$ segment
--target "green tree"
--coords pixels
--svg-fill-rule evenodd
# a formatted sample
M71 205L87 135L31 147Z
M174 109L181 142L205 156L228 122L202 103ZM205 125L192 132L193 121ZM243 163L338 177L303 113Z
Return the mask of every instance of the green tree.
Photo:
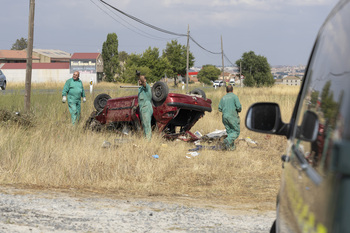
M210 80L211 81L214 81L218 79L218 78L221 73L220 69L219 69L213 65L204 65L200 71L198 72L198 76L197 76L200 82L207 84L211 84Z
M161 78L165 76L165 73L169 73L166 75L171 75L173 74L169 60L165 57L160 57L158 48L153 48L153 50L150 46L142 55L140 62L140 66L143 67L148 67L151 71L147 78L148 81L151 82L159 81Z
M12 45L11 50L23 50L27 48L27 39L26 39L22 37L22 38L16 40L16 42Z
M331 124L335 124L334 120L335 120L336 115L338 107L338 106L337 102L334 101L333 92L331 89L331 81L327 81L322 90L321 95L321 104L322 110L324 114L324 118Z
M252 75L248 73L244 78L243 82L245 86L250 87L254 87L256 84L254 79Z
M236 65L242 68L241 73L246 77L244 81L244 86L248 86L252 85L258 87L267 86L271 86L274 84L274 80L272 75L271 73L271 69L266 57L260 55L256 55L253 51L251 51L243 53L242 58L236 61ZM249 74L253 80L246 79Z
M175 84L176 86L176 81L177 75L185 76L187 71L186 69L187 65L187 47L183 45L179 44L177 40L172 40L170 43L168 42L162 56L165 58L167 58L170 63L172 71L173 71ZM192 67L194 64L194 58L193 54L189 51L189 67Z
M125 69L121 76L122 78L122 82L124 82L136 84L137 82L136 74L136 70L141 71L140 63L141 59L141 55L137 54L130 54L125 62ZM146 73L146 67L143 67L142 70L142 74L145 75Z
M120 51L118 54L119 63L120 62L126 62L127 58L128 60L129 54L128 53L124 51Z
M116 34L114 33L109 33L106 40L103 44L102 51L102 55L104 66L104 70L106 81L110 82L115 80L115 75L117 74L119 66L118 51L118 39Z
M319 95L319 91L313 91L311 94L311 99L310 101L312 105L312 107L316 107L317 102Z

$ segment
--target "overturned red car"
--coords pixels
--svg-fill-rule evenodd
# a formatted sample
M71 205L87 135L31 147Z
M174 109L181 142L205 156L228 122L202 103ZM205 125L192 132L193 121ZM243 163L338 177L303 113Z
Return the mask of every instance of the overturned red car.
M189 131L192 127L200 118L204 116L205 112L212 112L211 105L212 101L206 98L205 92L199 88L195 89L188 94L169 93L168 86L163 82L158 81L152 87L152 95L153 115L151 124L153 130L157 130L164 133L164 136L168 138L174 138L184 134L189 134L192 139L196 139L196 136ZM142 127L140 120L137 95L117 98L112 98L106 94L99 94L94 101L95 110L87 121L84 127L99 131L103 127L118 130L140 130Z

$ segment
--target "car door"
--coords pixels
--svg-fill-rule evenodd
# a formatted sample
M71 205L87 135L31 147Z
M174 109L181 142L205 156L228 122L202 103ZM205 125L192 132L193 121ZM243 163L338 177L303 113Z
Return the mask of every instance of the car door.
M288 162L284 164L282 183L279 197L277 227L277 232L350 232L350 179L350 140L350 25L350 6L349 1L342 1L336 6L319 32L309 63L305 76L299 102L297 106L295 119L286 158ZM312 112L318 116L317 140L311 142L303 139L300 129L304 123L303 118L306 112Z

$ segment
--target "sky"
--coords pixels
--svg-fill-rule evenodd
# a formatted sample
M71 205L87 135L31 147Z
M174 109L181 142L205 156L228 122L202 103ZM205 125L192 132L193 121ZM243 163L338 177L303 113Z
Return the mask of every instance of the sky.
M159 49L161 55L167 44L176 39L180 45L187 45L187 34L188 28L192 40L189 41L190 50L195 58L195 66L200 67L207 64L222 66L221 48L221 38L225 56L224 61L224 66L230 66L240 59L245 52L253 51L258 55L265 56L271 66L282 65L294 66L299 65L306 65L313 45L320 27L332 9L336 4L338 0L102 0L121 11L157 28L171 32L172 34L164 33L144 25L108 7L99 0L35 0L34 33L34 48L41 49L56 49L71 53L80 52L101 52L103 43L107 37L108 33L116 33L118 38L118 51L141 54L150 47ZM0 50L10 49L15 41L21 37L28 38L29 0L0 0L1 11L0 18L1 23Z

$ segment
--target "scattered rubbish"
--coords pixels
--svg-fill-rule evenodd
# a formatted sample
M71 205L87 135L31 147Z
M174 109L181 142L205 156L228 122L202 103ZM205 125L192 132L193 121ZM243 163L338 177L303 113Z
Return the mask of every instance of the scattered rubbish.
M257 144L257 142L253 141L250 137L246 137L245 140L246 142L254 144Z
M201 141L199 140L198 140L194 142L194 145L200 145Z
M102 148L110 148L111 147L111 143L107 141L104 141L102 144Z
M166 148L168 145L166 144L161 144L161 146Z
M123 127L122 132L123 134L128 135L129 135L130 129L127 127Z
M199 153L197 152L190 152L186 153L194 157L199 155Z
M0 122L5 122L8 124L14 123L18 125L19 126L31 127L34 126L34 119L32 114L23 113L25 114L23 114L18 111L14 112L13 112L3 109L0 108Z
M196 148L189 149L188 151L197 151L205 149L210 150L219 150L223 149L219 146L208 146L196 145Z
M226 130L220 130L216 129L216 130L201 137L202 140L216 140L227 136Z
M156 155L152 155L153 158L158 159L159 157L157 154Z
M198 131L197 130L194 134L196 137L201 138L202 136L202 134Z
M192 157L195 157L199 155L199 153L198 152L188 152L187 154L188 154L188 155L186 155L186 158L192 158ZM188 156L189 155L189 156Z
M235 141L238 143L242 141L246 142L249 147L259 149L260 147L257 141L252 140L250 137L245 137L247 138L240 138Z

